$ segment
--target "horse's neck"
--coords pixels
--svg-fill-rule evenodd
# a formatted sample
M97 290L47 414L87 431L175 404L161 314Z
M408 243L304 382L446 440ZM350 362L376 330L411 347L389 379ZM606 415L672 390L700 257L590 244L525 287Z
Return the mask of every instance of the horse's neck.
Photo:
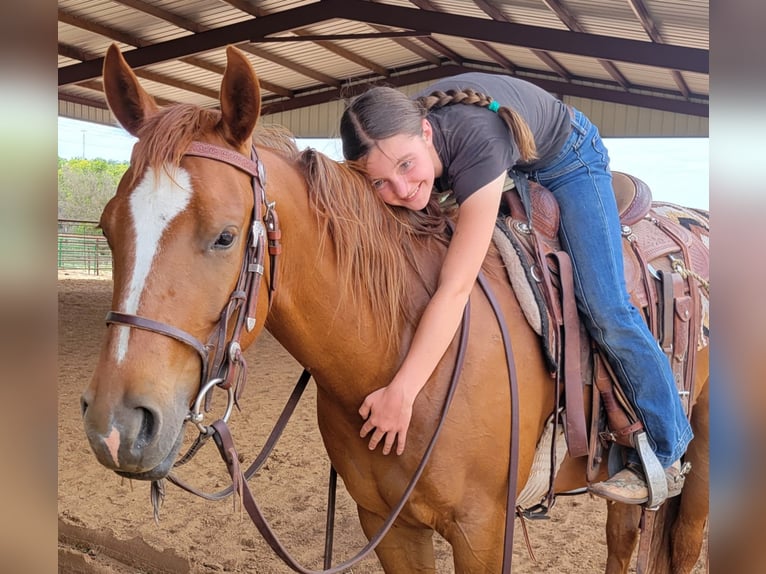
M325 388L340 400L346 399L358 406L361 396L375 388L388 375L393 375L398 359L398 349L387 347L382 326L377 324L367 302L344 294L347 290L341 285L331 245L321 246L319 225L314 214L310 211L305 184L298 176L288 173L289 180L270 185L271 194L268 200L274 200L282 229L282 251L278 263L278 284L265 326L287 351L312 373L317 381L330 384L333 388Z

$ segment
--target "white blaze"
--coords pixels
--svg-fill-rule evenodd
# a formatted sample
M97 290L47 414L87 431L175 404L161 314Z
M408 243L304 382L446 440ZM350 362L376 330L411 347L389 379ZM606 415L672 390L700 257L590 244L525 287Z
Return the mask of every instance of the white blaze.
M119 306L122 312L136 315L143 291L162 237L166 229L173 219L186 208L190 200L192 193L189 173L182 169L176 170L172 177L164 170L156 178L154 171L150 168L132 194L130 200L130 208L136 241L134 266L126 296ZM116 359L119 364L127 355L130 327L114 325L119 329L116 350Z

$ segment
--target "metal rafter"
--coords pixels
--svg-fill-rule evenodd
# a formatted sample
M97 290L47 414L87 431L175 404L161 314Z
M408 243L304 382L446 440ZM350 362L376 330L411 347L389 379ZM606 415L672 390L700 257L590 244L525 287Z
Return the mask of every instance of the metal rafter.
M418 43L408 40L395 40L399 45L418 55L425 60L436 66L440 66L444 63L441 59L422 47ZM384 31L391 30L392 28L385 26L378 25L367 23L368 26L378 31ZM368 0L372 2L380 3L384 0Z
M311 78L323 84L334 86L338 86L342 83L337 79L286 58L257 47L253 43L238 44L239 48L261 58L272 62L282 66L300 74Z
M238 23L144 47L125 55L131 66L138 67L170 59L174 59L219 48L227 44L253 40L273 34L307 26L330 19L338 18L398 28L406 21L409 29L427 33L436 33L497 43L558 51L565 53L630 62L650 66L690 71L705 74L709 73L709 50L649 43L634 40L495 21L443 13L426 12L421 10L354 0L323 0L253 20ZM103 58L59 68L59 85L99 76Z
M474 40L468 40L469 43L481 51L486 55L506 69L512 72L516 70L517 66L486 42ZM435 12L446 13L429 0L408 0L422 10ZM458 60L457 63L464 63Z
M550 68L563 78L569 82L572 78L572 74L562 65L556 60L550 52L544 50L534 49L531 52ZM476 0L477 6L494 20L501 22L512 22L512 20L508 17L497 7L491 2L487 0Z
M151 43L139 37L108 26L103 25L69 13L59 8L58 13L58 20L65 23L105 37L124 44L140 48L151 47ZM224 69L219 66L215 69L210 69L214 65L205 61L200 57L179 57L180 61L192 66L222 74ZM282 87L263 81L261 85L268 90L286 97L292 96L292 92ZM210 90L186 82L186 90L206 96L210 94ZM86 59L74 57L81 60L85 63L92 62L100 62L98 73L89 77L100 77L103 59L94 56ZM185 23L195 28L202 28L188 20L183 19ZM154 16L158 16L158 9L152 7ZM137 4L145 4L132 0L125 0ZM173 24L177 25L182 22L177 19ZM169 15L168 11L162 10L163 15ZM73 57L68 54L75 54L70 50L66 57ZM135 72L140 76L139 69Z
M337 55L375 72L380 75L385 77L389 75L389 71L384 67L347 49L334 43L328 39L324 40L313 39L314 34L310 30L304 29L296 29L291 31L295 35L306 39L313 42L327 50ZM227 3L244 12L252 15L256 17L264 17L271 13L260 8L245 0L223 0Z
M149 4L141 0L112 0L114 1L151 15L168 22L178 27L192 32L196 34L212 29L203 25L196 21L189 19L165 9ZM222 75L225 67L210 63L199 57L180 58L185 63ZM265 89L286 97L290 97L293 93L284 87L265 81L261 81L261 86Z
M560 0L542 0L569 29L575 32L584 32L584 29L577 19ZM626 90L631 89L631 84L612 61L598 58L597 60L602 67L606 70L608 74Z
M584 80L566 82L551 73L551 79L544 79L535 74L533 81L542 88L552 93L619 103L703 117L708 117L708 104L699 102L692 102L674 98L627 92L615 87L600 87ZM280 101L264 100L262 114L266 115L334 101L361 93L374 83L375 78L370 78L353 84L304 95L298 94L293 99ZM394 75L386 79L386 85L405 86L421 82L429 82L459 73L476 71L476 68L458 65L445 65L443 66Z
M140 68L159 62L177 60L221 76L225 68L196 55L234 43L249 52L312 78L317 84L291 90L260 80L262 87L271 93L263 95L265 109L294 109L349 95L351 90L385 79L387 84L400 85L439 78L463 71L480 69L526 77L561 96L574 95L707 117L707 96L692 93L680 72L687 70L707 74L707 50L664 44L656 23L651 18L642 0L628 0L653 43L584 33L584 29L561 0L543 0L572 31L522 25L510 21L493 0L473 0L491 19L464 16L443 12L430 0L409 0L421 8L396 6L381 0L325 0L271 14L247 0L224 0L257 18L209 29L199 22L143 0L111 0L191 32L189 36L152 44L133 34L116 28L122 16L105 25L89 20L87 8L80 16L59 8L59 21L137 48L125 52L126 59L139 76L183 90L215 97L212 89L182 81L178 73L170 77ZM264 50L256 44L281 41L310 41L371 71L361 77L331 77ZM101 92L100 76L103 59L65 39L59 45L59 55L82 62L59 67L59 86L74 84ZM352 45L341 47L334 40L355 40L386 37L419 56L420 62L388 69L354 53ZM677 83L677 91L649 85L631 85L607 57L669 70ZM549 50L598 59L614 81L575 76L555 60ZM534 52L553 72L516 66L490 44L522 46ZM366 24L374 34L317 34L316 24L334 19ZM429 35L459 38L471 42L488 58L468 59ZM62 90L58 99L93 105L89 97ZM104 108L103 100L95 107Z
M444 13L435 13L395 6L376 4L359 0L325 0L321 3L327 13L337 2L340 11L336 17L385 25L401 26L400 22L407 22L407 27L414 30L530 48L556 51L569 54L622 61L657 67L671 68L708 74L709 70L709 50L667 45L662 46L635 40L511 23L483 19Z
M660 33L643 0L627 0L630 6L642 25L647 34L653 42L660 44L665 43ZM691 96L689 88L680 71L674 69L671 75L682 94L688 99Z

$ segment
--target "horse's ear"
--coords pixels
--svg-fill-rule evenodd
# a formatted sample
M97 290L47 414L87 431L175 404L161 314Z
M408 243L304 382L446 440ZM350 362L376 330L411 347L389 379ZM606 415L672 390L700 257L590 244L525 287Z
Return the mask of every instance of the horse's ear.
M261 101L259 85L254 71L247 57L239 50L231 46L227 46L227 65L221 85L220 100L222 116L221 122L224 136L228 142L235 146L239 147L252 137L260 112Z
M136 76L124 58L116 44L111 44L108 49L104 60L103 71L103 79L104 89L108 105L119 122L131 135L136 136L139 129L147 117L156 112L158 108L154 100L140 85Z

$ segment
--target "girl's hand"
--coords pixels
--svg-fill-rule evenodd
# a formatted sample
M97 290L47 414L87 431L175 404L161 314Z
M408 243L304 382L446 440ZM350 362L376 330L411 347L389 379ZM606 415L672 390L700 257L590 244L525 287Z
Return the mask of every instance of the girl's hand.
M401 385L392 384L377 390L367 396L358 412L365 421L359 434L363 439L374 429L369 442L369 449L373 451L384 437L383 455L390 454L395 440L397 444L396 454L401 455L405 449L407 432L411 418L414 399L408 398Z

